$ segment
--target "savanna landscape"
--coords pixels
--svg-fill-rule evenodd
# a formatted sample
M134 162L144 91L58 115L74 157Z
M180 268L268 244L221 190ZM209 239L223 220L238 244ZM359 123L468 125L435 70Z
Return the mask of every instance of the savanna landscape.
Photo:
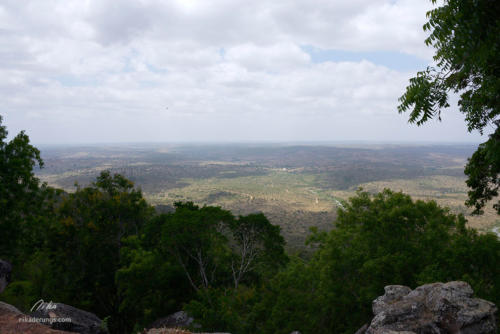
M101 171L106 170L123 175L133 181L144 193L145 198L161 211L172 209L176 201L192 201L199 205L219 206L241 215L262 211L273 224L279 225L288 243L288 249L301 250L312 226L326 231L332 228L337 209L360 188L371 193L377 193L386 188L406 193L416 199L434 200L440 205L450 208L451 212L466 215L469 225L482 231L491 231L500 221L490 205L483 215L471 215L471 209L464 206L468 191L463 170L468 158L475 149L473 144L434 145L430 144L364 144L285 144L193 145L180 144L162 145L158 144L140 145L46 147L42 152L46 166L37 173L43 181L71 192L75 190L75 182L84 187L92 182Z

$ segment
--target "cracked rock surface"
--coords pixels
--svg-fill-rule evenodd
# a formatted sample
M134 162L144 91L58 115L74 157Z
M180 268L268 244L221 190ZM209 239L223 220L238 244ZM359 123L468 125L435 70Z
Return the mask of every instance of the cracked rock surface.
M360 329L357 333L362 334L435 334L453 333L470 334L492 334L496 332L495 314L497 310L496 306L492 303L482 299L474 298L472 288L467 282L453 281L446 283L434 283L421 286L413 290L405 286L397 285L386 286L384 295L374 300L372 307L374 317L371 322Z

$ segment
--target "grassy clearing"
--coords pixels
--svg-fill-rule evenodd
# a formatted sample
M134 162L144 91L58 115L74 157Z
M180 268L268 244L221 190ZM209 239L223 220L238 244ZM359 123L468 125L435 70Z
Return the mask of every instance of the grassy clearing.
M254 212L263 212L273 224L281 226L283 234L288 243L288 249L293 251L302 249L309 232L309 228L314 226L324 230L332 228L338 203L337 199L329 192L315 187L316 176L309 174L301 174L289 172L282 169L271 170L267 175L230 178L182 179L182 182L190 183L187 187L171 189L154 194L145 194L148 201L154 204L171 204L177 201L192 201L200 205L216 205L230 210L236 215Z
M328 211L336 208L335 198L330 192L314 187L316 176L309 174L300 174L279 170L271 170L268 175L228 178L188 179L182 179L182 182L190 183L187 187L171 189L155 194L147 194L148 199L154 204L161 204L172 203L178 200L189 200L201 204L228 206L228 204L235 202L249 202L260 201L285 203L286 207L293 207L297 210L302 210L315 212Z

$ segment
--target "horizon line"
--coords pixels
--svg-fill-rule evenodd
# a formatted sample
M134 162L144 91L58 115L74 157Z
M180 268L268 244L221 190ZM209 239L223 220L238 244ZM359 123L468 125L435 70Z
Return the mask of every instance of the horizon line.
M307 145L337 145L341 144L346 145L366 144L371 145L456 145L479 145L483 141L449 141L421 140L417 141L413 140L245 140L223 141L219 140L191 141L182 141L141 141L119 142L107 141L109 142L85 142L63 143L57 143L51 142L39 143L31 142L31 145L45 147L62 147L101 146L111 146L144 145L148 146L161 145L195 145L199 146L218 145Z

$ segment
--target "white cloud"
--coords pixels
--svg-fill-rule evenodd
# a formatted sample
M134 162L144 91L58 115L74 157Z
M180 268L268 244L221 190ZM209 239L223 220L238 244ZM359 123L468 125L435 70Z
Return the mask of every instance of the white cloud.
M409 0L295 1L171 0L125 0L7 1L0 3L0 110L11 133L25 128L35 142L72 142L178 140L323 140L366 139L395 140L407 135L409 139L421 139L417 129L404 125L406 117L396 115L396 104L411 74L364 61L314 63L301 46L308 45L314 48L354 51L393 51L430 59L431 52L423 43L425 36L421 29L430 2ZM444 138L442 130L426 130L427 139L467 140L464 123L458 120ZM397 124L406 130L387 129Z
M285 70L292 70L295 68L306 66L310 63L310 56L306 53L297 45L290 43L275 44L267 46L259 46L249 43L245 43L228 49L224 58L229 62L233 62L242 66L252 71L264 71L277 72Z

